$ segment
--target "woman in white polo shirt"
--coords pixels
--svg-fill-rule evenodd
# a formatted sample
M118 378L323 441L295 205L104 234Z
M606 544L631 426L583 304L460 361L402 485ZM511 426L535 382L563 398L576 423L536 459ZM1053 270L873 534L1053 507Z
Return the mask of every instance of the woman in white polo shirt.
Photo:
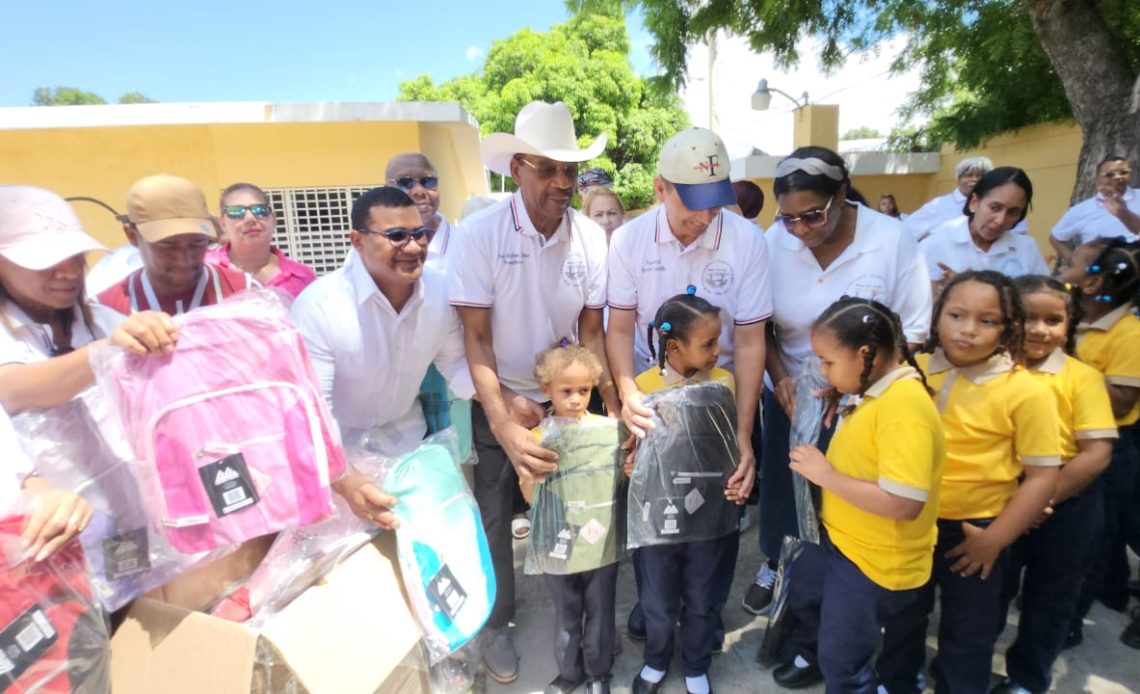
M963 215L936 228L919 246L926 261L935 294L957 273L972 270L994 270L1011 277L1029 274L1050 275L1036 241L1028 235L1014 233L1012 229L1026 217L1032 198L1032 183L1024 170L1014 167L999 167L990 171L978 181L964 206Z
M760 549L769 560L759 570L755 584L748 589L742 605L750 613L763 614L769 609L775 578L775 568L784 535L798 535L791 474L788 465L790 416L794 410L794 380L811 351L810 326L826 307L844 295L870 298L885 304L900 315L908 342L919 344L928 336L932 306L928 274L915 242L899 221L852 201L849 174L841 156L823 147L800 147L779 163L775 172L774 191L778 207L775 223L766 231L774 312L769 326L763 406L764 420L759 489ZM824 449L829 434L820 443Z

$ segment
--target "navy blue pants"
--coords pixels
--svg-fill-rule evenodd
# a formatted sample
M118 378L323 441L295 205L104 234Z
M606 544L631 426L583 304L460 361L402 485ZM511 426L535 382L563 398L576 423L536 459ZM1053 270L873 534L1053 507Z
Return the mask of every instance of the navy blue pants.
M784 536L799 537L798 518L795 505L792 475L789 464L790 421L771 390L765 388L763 395L763 430L762 453L759 457L759 549L764 556L774 560L780 557ZM822 430L816 447L825 452L834 430L834 426Z
M1076 610L1086 567L1092 558L1104 525L1102 482L1097 480L1080 494L1056 506L1052 515L1044 524L1021 538L1013 547L1002 616L1006 616L1009 602L1016 596L1019 582L1023 598L1016 639L1006 652L1006 674L1018 685L1033 692L1047 692L1051 686L1053 664L1060 654ZM1004 628L1006 619L999 621L999 629Z
M580 681L588 677L597 678L609 676L614 660L614 643L616 638L615 615L615 597L619 563L614 563L598 569L574 574L545 576L555 608L555 629L554 652L560 675L570 681Z
M1126 551L1126 543L1133 512L1134 495L1140 473L1140 455L1137 448L1137 425L1119 429L1119 438L1114 442L1110 464L1101 477L1103 484L1103 532L1097 545L1094 557L1088 564L1088 569L1072 625L1073 629L1079 631L1095 599L1099 597L1109 601L1127 603L1129 596L1127 585L1130 573Z
M641 566L640 602L645 618L647 632L644 648L644 663L655 669L666 671L673 657L675 625L680 618L680 625L682 662L685 676L698 676L706 673L709 667L716 632L720 623L717 605L719 588L724 577L720 576L726 554L739 539L737 532L719 538L681 544L641 547L635 555Z
M960 521L938 519L938 542L935 548L933 575L927 585L919 589L917 602L885 624L882 652L875 665L881 681L890 694L922 692L920 675L925 662L925 642L929 616L934 606L936 587L941 591L941 609L938 633L938 656L933 669L936 693L983 693L988 691L994 645L1000 632L998 625L1003 592L1002 583L1009 559L1009 548L1003 550L996 560L988 578L982 581L979 571L966 579L949 569L956 560L946 559L944 554L965 540ZM991 519L969 521L984 528Z
M920 588L897 591L888 590L870 580L857 566L840 552L824 534L822 546L806 542L794 565L794 578L789 582L788 609L793 625L790 641L795 654L820 667L826 683L826 691L856 694L873 694L877 687L874 665L874 657L880 643L883 624L918 602Z

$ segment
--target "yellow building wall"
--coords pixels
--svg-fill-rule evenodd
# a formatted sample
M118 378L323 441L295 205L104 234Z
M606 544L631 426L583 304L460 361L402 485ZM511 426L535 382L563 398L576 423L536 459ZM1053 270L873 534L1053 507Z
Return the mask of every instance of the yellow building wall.
M477 149L477 138L457 131L474 127L466 124L424 124L408 121L349 121L343 122L131 126L10 130L0 131L0 182L39 185L65 196L96 197L124 214L126 193L132 183L143 176L161 172L182 176L195 182L205 191L211 210L216 211L220 191L233 182L247 181L266 188L381 185L387 160L400 152L423 151L432 159L441 177L441 212L454 219L468 195L487 193ZM109 212L94 204L78 202L74 205L89 233L110 249L124 242L121 227Z

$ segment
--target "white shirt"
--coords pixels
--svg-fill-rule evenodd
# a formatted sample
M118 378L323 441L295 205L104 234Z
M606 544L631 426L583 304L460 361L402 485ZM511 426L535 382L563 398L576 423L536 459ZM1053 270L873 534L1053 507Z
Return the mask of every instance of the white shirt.
M672 232L664 206L658 206L625 224L613 233L608 260L607 303L612 308L635 311L634 350L635 373L640 373L652 365L647 342L648 325L662 304L672 296L685 293L689 285L696 287L696 295L719 307L721 321L718 366L730 370L734 367L734 326L760 323L772 315L772 296L769 274L768 248L763 231L751 222L731 212L722 211L699 237L687 247L683 247Z
M121 281L134 271L143 267L143 261L138 248L130 243L126 243L105 254L88 272L85 281L87 296L94 297Z
M562 339L577 342L579 317L584 308L601 309L605 306L606 258L606 235L600 226L576 210L570 209L548 241L534 227L527 214L521 195L517 193L465 219L460 233L453 237L449 273L450 301L453 306L490 309L495 358L500 381L515 392L540 402L544 400L533 372L537 354L559 344Z
M26 315L20 308L10 301L0 302L0 365L15 363L25 364L49 360L54 344L53 330L49 325L39 324ZM71 346L76 350L91 342L108 336L125 317L112 309L96 304L89 304L94 325L86 326L78 306L74 310L75 315L71 330Z
M969 233L968 218L964 216L943 225L920 243L919 247L925 259L931 280L936 282L942 279L944 273L937 264L942 263L957 273L969 270L994 270L1011 277L1031 274L1050 275L1037 243L1033 238L1008 231L997 238L988 251L984 251L975 244Z
M854 239L824 271L809 249L777 221L767 232L770 272L773 290L775 335L783 362L792 376L798 375L803 361L811 353L810 336L812 324L825 309L844 295L875 299L899 314L907 340L913 343L923 342L929 334L932 309L932 299L927 269L917 244L899 221L860 205L854 205L857 217Z
M1109 238L1123 236L1129 241L1136 241L1138 237L1127 229L1122 221L1104 208L1103 194L1099 193L1070 207L1058 222L1051 232L1052 237L1065 243L1075 240L1079 243L1088 242L1096 238L1105 237ZM1135 214L1140 214L1140 189L1128 189L1122 197L1125 207Z
M913 213L904 219L903 224L909 230L916 241L921 241L943 224L954 219L965 216L963 211L967 198L956 188L949 193L933 198ZM1028 226L1026 220L1021 220L1011 231L1020 234L1028 234Z
M436 212L436 217L439 221L439 226L432 238L427 250L426 267L433 267L446 272L448 258L447 254L454 240L453 234L457 227L451 224L440 214Z
M34 471L34 464L24 450L6 412L0 407L0 518L18 509L24 479Z
M298 296L290 312L303 337L319 383L346 444L354 443L369 430L384 452L395 455L414 448L424 436L427 427L417 396L428 366L434 363L457 396L470 399L474 392L464 356L462 329L456 312L447 304L446 279L436 270L426 269L404 308L398 313L378 288L358 255L343 267L315 281Z

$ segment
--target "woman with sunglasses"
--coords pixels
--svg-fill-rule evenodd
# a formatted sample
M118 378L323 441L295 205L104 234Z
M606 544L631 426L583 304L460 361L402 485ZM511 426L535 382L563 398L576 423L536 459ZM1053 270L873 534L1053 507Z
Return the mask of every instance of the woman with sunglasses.
M761 551L768 559L744 597L743 609L754 614L765 614L770 606L780 548L784 535L799 536L790 469L788 465L790 418L794 413L795 378L800 375L805 358L811 354L811 326L827 306L846 295L878 300L900 316L908 343L921 343L928 335L932 305L927 271L916 244L899 221L852 200L853 193L847 168L841 156L824 147L800 147L778 164L773 187L777 206L775 222L766 233L774 310L767 337L765 389L763 395L763 449L760 458L759 542ZM830 432L822 433L819 447L825 451Z
M248 273L265 286L278 287L294 297L317 278L315 272L307 266L289 258L278 248L272 244L272 236L276 223L276 216L265 192L253 183L238 182L223 190L220 201L221 214L219 218L225 244L207 253L205 262L227 268L240 270Z

